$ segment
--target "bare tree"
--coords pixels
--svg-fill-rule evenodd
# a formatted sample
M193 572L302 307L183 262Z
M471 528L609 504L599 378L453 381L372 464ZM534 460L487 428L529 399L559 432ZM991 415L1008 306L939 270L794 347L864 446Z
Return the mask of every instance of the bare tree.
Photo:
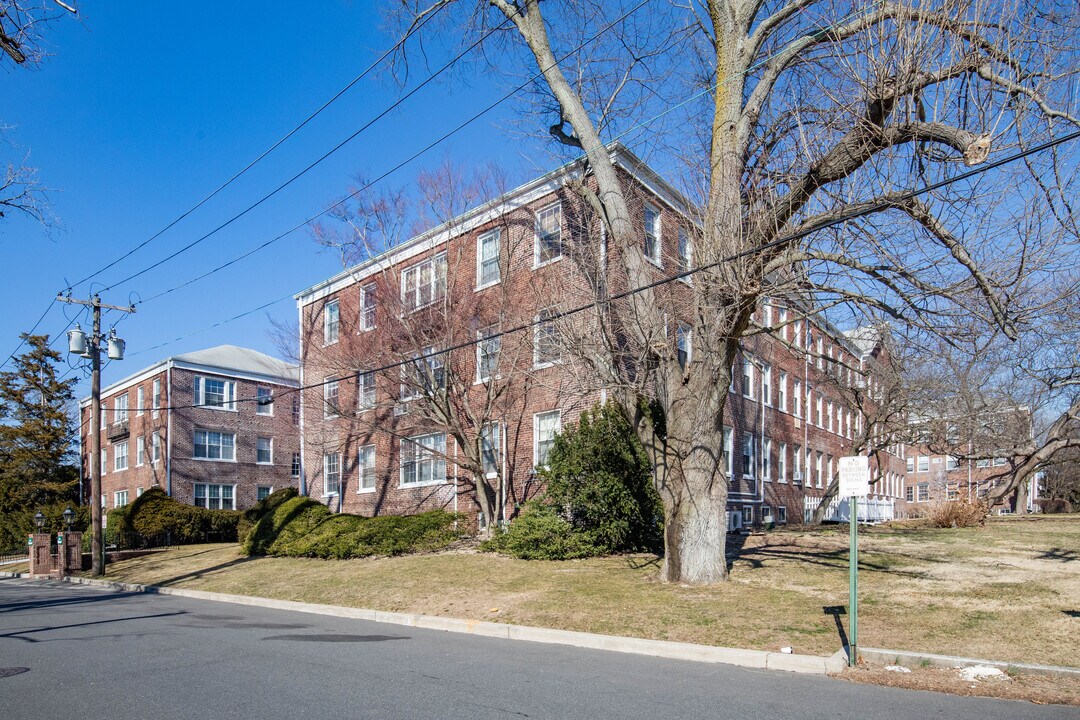
M42 48L43 34L49 24L66 14L78 15L76 8L58 0L0 0L0 67L4 66L3 60L25 67L38 65L45 54ZM7 138L11 128L0 127L0 139L8 148L8 152L22 156L6 161L0 184L0 219L5 217L10 213L23 214L48 225L52 221L47 206L46 190L33 167L28 164L28 154L20 151Z
M1067 175L1071 166L1061 156L941 188L923 199L904 196L903 189L952 177L998 150L1024 148L1076 122L1070 92L1075 63L1077 8L1069 2L959 0L859 2L836 0L700 0L634 12L631 3L440 0L441 21L466 30L462 43L487 24L506 24L497 49L529 58L540 75L531 109L556 142L587 157L590 179L575 188L603 223L613 272L629 288L647 287L657 276L641 250L642 218L611 158L606 139L633 130L638 118L667 117L637 134L646 143L683 150L689 187L702 188L692 260L700 267L685 305L664 307L664 292L647 288L618 303L608 302L609 283L597 283L603 340L594 344L585 358L624 408L655 461L655 480L665 504L665 579L705 584L726 578L724 513L728 490L721 461L722 419L733 361L760 298L796 295L838 319L873 312L932 331L940 316L963 311L1015 334L1008 294L1028 273L1012 237L997 232L1010 208L988 212L989 201L1042 180L1057 194L1055 174L1042 172L1048 162ZM690 322L695 343L694 359L682 368L665 321L673 316ZM432 3L405 2L406 25L431 9ZM678 31L642 33L664 25ZM500 54L497 71L509 65Z

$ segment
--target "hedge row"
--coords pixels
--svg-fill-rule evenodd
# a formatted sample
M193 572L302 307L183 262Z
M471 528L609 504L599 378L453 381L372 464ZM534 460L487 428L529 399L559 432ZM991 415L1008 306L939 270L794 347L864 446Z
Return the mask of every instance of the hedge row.
M210 510L189 505L176 501L159 488L149 488L130 505L108 512L108 531L123 534L134 532L146 536L169 534L174 543L191 543L204 542L210 537L221 542L236 541L237 529L242 513L228 510Z
M347 514L333 514L323 505L309 498L294 496L268 503L245 536L242 547L247 554L332 559L362 558L375 555L388 556L439 549L445 547L461 535L454 527L457 516L439 509L412 516L382 516L370 518Z

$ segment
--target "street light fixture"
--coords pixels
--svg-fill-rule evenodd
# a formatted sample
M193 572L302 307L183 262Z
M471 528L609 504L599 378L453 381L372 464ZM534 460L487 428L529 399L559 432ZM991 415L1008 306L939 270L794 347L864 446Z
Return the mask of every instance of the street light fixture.
M39 531L42 531L45 521L45 517L39 510L34 517L34 521Z
M67 531L70 532L74 520L75 514L70 506L63 511L62 516L66 526Z

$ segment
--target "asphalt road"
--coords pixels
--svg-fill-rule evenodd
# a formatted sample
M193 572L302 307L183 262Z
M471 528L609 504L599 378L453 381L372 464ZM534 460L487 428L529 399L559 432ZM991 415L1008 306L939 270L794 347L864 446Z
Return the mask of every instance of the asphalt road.
M345 619L182 598L129 593L51 583L0 579L0 719L107 718L111 720L329 718L617 718L621 720L717 718L956 718L1078 718L1076 709L875 687L826 678L479 637Z

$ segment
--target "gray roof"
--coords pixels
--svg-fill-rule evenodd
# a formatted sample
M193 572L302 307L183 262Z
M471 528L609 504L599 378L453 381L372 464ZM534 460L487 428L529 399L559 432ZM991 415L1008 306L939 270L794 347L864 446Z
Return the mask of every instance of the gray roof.
M299 380L299 366L248 348L231 345L221 345L216 347L174 356L170 359L179 362L196 364L234 370L249 373L280 377L295 380Z
M879 329L871 326L863 326L850 330L843 331L843 335L864 355L870 355L881 341L881 333Z

